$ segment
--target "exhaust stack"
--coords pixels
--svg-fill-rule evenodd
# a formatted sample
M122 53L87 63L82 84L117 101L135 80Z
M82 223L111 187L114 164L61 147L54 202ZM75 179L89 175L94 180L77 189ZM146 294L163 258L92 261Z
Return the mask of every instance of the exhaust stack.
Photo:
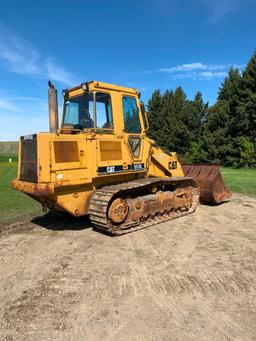
M58 107L57 90L55 89L53 84L52 84L50 80L48 83L49 85L48 94L49 114L49 124L50 132L52 133L56 133L59 127L58 112Z

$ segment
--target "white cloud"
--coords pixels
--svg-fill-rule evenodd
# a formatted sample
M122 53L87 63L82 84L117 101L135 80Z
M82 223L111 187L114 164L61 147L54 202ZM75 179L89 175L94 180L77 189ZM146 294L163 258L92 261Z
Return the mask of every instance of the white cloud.
M179 73L175 73L171 75L171 78L174 79L181 79L190 78L196 80L210 80L216 78L225 78L223 77L227 76L227 72L223 71L216 72L212 71L203 71L201 72L195 72Z
M11 101L8 100L4 98L0 98L0 110L12 111L19 112L20 110L18 106Z
M196 70L219 70L224 69L228 67L230 67L230 65L221 65L223 64L210 65L204 64L200 62L194 62L196 63L191 63L173 66L174 67L164 68L159 69L156 71L163 72L171 73L180 72L184 72Z
M205 79L209 80L215 78L219 78L227 76L228 69L233 65L231 64L207 64L200 62L195 62L193 63L189 63L163 68L158 69L153 71L154 72L166 73L170 75L170 77L174 79L187 78L197 79L201 80ZM239 65L235 64L232 66L241 70L243 69L245 65ZM147 73L152 73L152 71L151 71Z
M5 128L0 130L0 141L7 141L18 140L19 136L34 133L40 131L48 131L48 111L47 102L41 100L37 98L15 97L0 98L0 117L1 127Z
M50 79L54 81L58 81L67 85L72 85L76 84L75 76L61 67L55 63L52 59L43 57L39 51L35 48L26 40L16 35L9 30L4 26L0 24L0 59L7 67L8 71L21 74L26 74L36 76L36 77Z
M216 72L210 71L203 71L198 74L199 78L201 77L201 79L208 79L219 78L223 78L227 76L227 72L225 71Z
M9 67L10 71L18 73L31 74L38 74L39 70L37 64L39 56L38 52L25 40L17 36L16 36L2 25L0 25L0 58L7 63L8 67Z
M76 84L75 80L74 82L74 77L73 75L54 63L52 60L48 59L46 62L47 78L54 80L59 81L65 84L71 85L72 84Z
M250 4L256 3L255 2L255 0L210 0L212 1L206 0L200 0L201 4L203 5L206 10L206 16L208 20L209 23L213 24L217 24L221 21L229 16L233 13L243 10L245 8L250 10Z
M236 10L238 2L235 0L214 0L210 2L210 14L208 20L210 23L215 24L217 23L229 14L230 14Z

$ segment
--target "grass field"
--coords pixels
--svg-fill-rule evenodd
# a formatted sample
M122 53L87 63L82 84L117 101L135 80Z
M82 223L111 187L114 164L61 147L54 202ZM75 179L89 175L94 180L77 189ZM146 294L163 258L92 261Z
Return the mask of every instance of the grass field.
M17 157L12 156L13 162L9 164L9 156L0 156L0 223L12 222L27 215L42 213L41 207L38 203L22 193L15 191L11 189L11 180L17 175ZM238 169L222 168L221 171L225 182L232 192L236 192L256 197L256 169Z
M8 162L9 165L9 160L11 157L12 161L16 162L18 159L18 157L16 156L10 156L0 155L0 162ZM17 166L17 163L16 164Z
M17 174L17 161L10 163L8 162L9 158L8 156L0 156L0 219L0 223L12 222L29 214L35 214L41 212L41 207L38 203L22 193L15 191L11 189L11 181ZM12 157L13 160L17 160L17 157Z
M221 172L224 179L224 181L232 192L242 193L243 194L256 197L256 169L237 169L225 168L221 168Z

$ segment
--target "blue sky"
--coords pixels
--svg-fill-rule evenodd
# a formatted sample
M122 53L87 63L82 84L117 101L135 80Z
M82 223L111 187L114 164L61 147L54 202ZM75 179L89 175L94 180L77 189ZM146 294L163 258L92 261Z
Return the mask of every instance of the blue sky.
M84 81L94 79L139 88L142 93L142 98L146 103L154 89L173 89L180 85L184 88L189 98L193 98L196 91L200 90L203 94L204 100L213 105L219 87L231 64L242 70L255 49L256 25L256 0L144 0L138 1L95 0L91 1L43 0L10 0L1 3L0 30L0 140L17 140L19 135L48 130L47 82L50 78L59 90L79 84Z

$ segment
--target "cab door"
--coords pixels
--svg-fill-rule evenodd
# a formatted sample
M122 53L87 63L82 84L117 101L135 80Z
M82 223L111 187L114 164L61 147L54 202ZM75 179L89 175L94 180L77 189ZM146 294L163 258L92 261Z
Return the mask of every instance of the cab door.
M145 166L143 162L143 145L142 126L139 112L140 113L136 98L132 96L128 95L124 95L122 98L122 102L124 125L124 131L126 136L126 140L127 144L133 163L130 167L136 170L144 169Z
M103 176L111 174L111 175L118 174L124 172L123 148L124 148L122 139L117 139L114 128L112 104L112 97L110 93L106 91L101 90L94 92L94 112L95 130L97 142L96 153L96 163L97 175L103 175Z

